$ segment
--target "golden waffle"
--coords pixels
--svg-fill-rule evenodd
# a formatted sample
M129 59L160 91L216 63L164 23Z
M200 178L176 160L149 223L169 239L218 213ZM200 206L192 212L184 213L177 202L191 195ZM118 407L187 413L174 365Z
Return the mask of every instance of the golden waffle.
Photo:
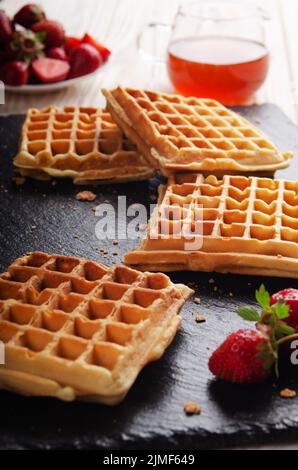
M287 167L293 154L280 152L263 133L242 117L214 100L180 96L150 91L145 91L119 87L114 90L102 90L107 100L107 106L114 119L130 140L137 145L140 151L155 168L159 168L166 176L172 173L184 171L193 171L205 174L214 174L218 176L225 174L254 174L272 176L276 170Z
M22 129L19 150L14 160L14 165L19 168L22 175L43 179L51 177L63 177L72 178L76 184L122 182L146 179L150 178L154 173L153 169L137 151L135 147L126 139L107 111L99 108L75 107L67 107L60 109L53 107L49 107L40 111L36 109L29 109Z
M274 180L263 178L225 175L222 180L214 176L205 177L201 174L186 173L169 177L168 186L161 187L159 201L150 221L150 229L140 248L127 254L125 258L126 263L142 269L169 271L183 270L228 272L233 273L298 278L298 181ZM188 243L194 242L202 242L202 246L192 250Z
M145 364L160 357L173 338L180 324L181 318L178 312L192 292L188 287L180 284L174 285L165 274L142 273L122 265L108 268L95 262L71 257L34 252L15 261L0 278L0 338L5 344L5 365L0 366L0 388L16 391L22 394L52 396L66 400L72 400L78 397L114 405L122 400Z

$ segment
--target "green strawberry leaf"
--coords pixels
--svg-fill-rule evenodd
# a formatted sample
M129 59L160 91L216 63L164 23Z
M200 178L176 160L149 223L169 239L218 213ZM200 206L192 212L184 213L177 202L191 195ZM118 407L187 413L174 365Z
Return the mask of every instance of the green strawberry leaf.
M46 40L47 32L43 31L41 31L36 33L35 34L35 35L37 39L38 40L42 42L44 42L45 38Z
M256 347L257 351L259 351L258 354L263 353L269 354L267 353L269 352L268 343L266 342L260 342Z
M276 319L274 315L271 315L269 318L268 323L271 328L272 333L275 329L275 325Z
M261 317L257 310L252 307L249 307L244 306L237 308L237 310L236 311L239 316L245 320L250 321L259 322L261 319Z
M295 333L296 332L295 328L292 327L288 325L284 322L282 321L278 321L277 324L276 328L276 332L282 336L287 335L291 335Z
M272 356L270 357L269 357L263 362L262 367L266 369L266 370L271 369L271 368L275 362L275 358Z
M258 345L256 349L259 351L254 356L262 362L262 366L266 369L270 369L273 365L275 362L276 358L273 351L271 349L268 342L263 342Z
M266 311L270 311L270 295L268 291L266 289L263 283L258 290L256 290L256 299L262 308Z
M257 359L262 360L267 360L268 356L268 352L262 351L257 353L256 352L255 356Z
M276 314L279 319L281 319L281 320L286 318L289 317L289 305L287 305L284 301L280 299L277 303L272 306L272 308Z

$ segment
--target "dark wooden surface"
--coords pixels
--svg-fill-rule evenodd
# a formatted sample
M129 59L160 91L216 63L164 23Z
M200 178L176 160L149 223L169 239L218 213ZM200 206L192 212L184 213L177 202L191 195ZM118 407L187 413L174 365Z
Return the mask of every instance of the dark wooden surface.
M183 327L162 359L146 367L123 403L114 408L86 403L65 403L52 399L25 398L4 392L0 392L0 448L72 448L123 449L146 448L179 449L236 446L252 443L261 444L298 438L298 414L297 399L287 400L280 398L278 391L285 386L298 389L297 370L283 372L280 382L269 381L259 386L240 387L213 380L207 366L209 355L230 331L249 326L234 313L235 308L242 303L254 304L254 290L263 281L271 292L290 286L298 288L298 282L292 280L195 273L171 274L174 281L195 283L196 293L202 301L200 306L189 300L182 312L184 318ZM79 189L68 182L59 182L55 185L27 180L24 186L16 186L12 181L12 158L16 150L22 116L0 117L0 154L1 158L0 177L0 230L1 270L5 269L13 259L29 251L40 250L90 258L109 264L113 261L120 262L124 253L138 245L137 241L121 241L116 249L110 242L104 243L96 239L95 232L97 218L91 208L102 201L110 201L116 208L118 195L127 195L127 204L142 203L148 206L151 195L156 194L158 180L114 186L98 187L92 190L98 195L95 202L77 202L74 196ZM294 150L297 154L298 130L273 104L260 107L242 108L241 112L254 120L271 135L275 142L285 150ZM188 417L182 412L185 400L198 401L203 409L201 415ZM277 176L296 179L298 166L295 159L290 169L278 173ZM195 322L196 313L204 315L208 321L200 325ZM98 248L106 246L110 253L104 258ZM208 282L211 277L216 281L213 285ZM112 255L113 251L119 251L119 256Z

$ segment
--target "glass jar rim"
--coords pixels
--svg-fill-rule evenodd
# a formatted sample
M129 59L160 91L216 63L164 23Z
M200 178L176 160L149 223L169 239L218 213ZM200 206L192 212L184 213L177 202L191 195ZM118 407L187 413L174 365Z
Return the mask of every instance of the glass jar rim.
M241 2L239 6L239 0L191 0L186 3L180 5L178 11L178 15L186 16L205 20L220 21L242 20L252 18L261 17L264 13L263 8L255 2L251 2L247 0ZM233 13L222 16L218 16L218 11L211 11L212 6L218 6L222 14L224 8L230 4L233 8ZM208 6L210 10L207 10Z

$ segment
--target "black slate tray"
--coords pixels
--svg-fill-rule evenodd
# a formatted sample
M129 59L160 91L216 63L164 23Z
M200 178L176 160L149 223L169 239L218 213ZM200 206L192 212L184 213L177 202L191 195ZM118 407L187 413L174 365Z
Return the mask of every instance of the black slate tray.
M242 387L214 381L206 366L211 352L232 330L248 326L233 312L240 303L254 304L254 290L263 281L271 292L290 286L298 288L298 282L293 280L196 273L171 274L172 280L180 282L195 282L196 293L202 300L200 307L189 301L182 312L184 318L183 327L162 359L146 367L123 403L114 408L77 402L68 404L52 399L25 398L4 392L0 392L0 448L7 449L45 448L50 449L120 449L153 448L172 449L203 448L287 440L298 438L298 414L297 399L286 400L279 397L278 390L285 386L298 389L297 371L283 375L280 383L269 382L258 386ZM93 202L77 202L74 197L79 190L69 182L59 182L55 185L27 180L24 186L16 186L12 181L12 158L16 151L19 131L23 116L0 116L0 213L1 231L0 236L1 270L5 269L12 260L28 251L41 250L91 258L109 264L113 261L121 261L123 253L137 245L137 241L121 241L118 248L106 243L109 253L105 259L98 249L105 246L95 238L96 216L92 210ZM262 127L282 149L298 151L298 130L276 106L266 105L261 107L239 108L239 111ZM150 204L150 196L156 194L158 178L147 182L93 188L97 195L96 204L107 200L116 206L118 194L127 195L127 204L138 203ZM201 416L184 416L183 405L186 400L197 400L202 408ZM277 177L297 178L298 161L296 157L290 169L278 172ZM198 313L204 314L208 320L203 324L197 324L194 317ZM208 282L211 277L216 281L213 285ZM119 255L112 255L113 251L119 251Z

